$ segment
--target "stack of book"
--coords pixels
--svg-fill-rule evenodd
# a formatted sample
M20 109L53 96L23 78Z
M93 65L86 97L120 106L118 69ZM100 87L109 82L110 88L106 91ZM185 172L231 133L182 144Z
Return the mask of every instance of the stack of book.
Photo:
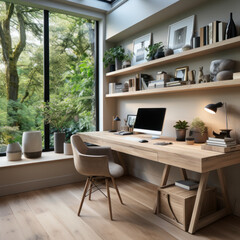
M198 188L199 184L198 182L191 180L178 180L180 181L176 181L175 184L177 186L183 188L187 190L192 190Z
M218 42L225 40L225 35L227 23L219 21L214 21L201 28L200 29L200 46L202 46Z
M221 139L219 138L209 137L207 141L206 140L207 145L216 146L225 147L229 147L236 146L237 143L236 142L233 138L227 138Z
M186 81L171 81L166 83L166 87L170 87L177 86L186 85Z

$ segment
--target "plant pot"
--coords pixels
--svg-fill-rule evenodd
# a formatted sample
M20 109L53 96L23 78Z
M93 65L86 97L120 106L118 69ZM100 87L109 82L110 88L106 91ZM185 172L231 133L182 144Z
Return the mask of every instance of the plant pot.
M154 59L157 59L165 56L164 52L160 49L158 50L157 51L154 56Z
M61 153L65 152L63 150L65 139L65 133L63 132L54 132L54 152L57 153Z
M207 128L203 134L197 129L196 128L192 128L189 133L189 137L190 136L194 138L194 142L197 143L205 143L208 138L208 135Z
M20 144L17 142L9 144L8 145L6 151L7 160L10 161L14 161L21 160L22 154L22 150Z
M116 58L115 59L115 70L117 70L121 69L122 65L122 61Z
M26 132L23 132L22 141L22 145L23 153L26 158L37 158L41 157L42 151L42 139L41 132L39 131L30 131Z
M129 61L123 61L122 66L122 68L130 67L131 66L131 62Z
M73 155L73 153L71 143L68 143L64 142L64 154L67 155Z
M110 67L110 72L116 71L115 70L115 64L111 64Z
M185 141L186 133L186 129L176 129L176 137L177 135L176 141Z

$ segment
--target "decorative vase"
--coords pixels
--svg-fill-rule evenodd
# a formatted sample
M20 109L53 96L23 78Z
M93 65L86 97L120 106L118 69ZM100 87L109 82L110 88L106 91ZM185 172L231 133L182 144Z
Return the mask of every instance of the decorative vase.
M227 25L226 30L226 34L225 39L227 39L232 38L237 36L236 26L234 22L232 17L232 13L230 13L230 19Z
M57 153L63 153L63 148L65 140L65 133L63 132L54 132L54 152Z
M204 133L201 133L200 130L199 130L196 128L192 128L189 133L189 137L190 136L194 138L194 142L197 143L205 143L208 138L208 136L207 127Z
M41 132L39 131L30 131L26 132L23 132L22 141L22 143L23 153L26 158L37 158L41 157L42 151L42 139Z
M117 70L121 69L122 65L122 61L116 58L115 59L115 70Z
M64 154L67 155L73 155L73 153L71 143L68 143L64 142Z
M158 49L154 56L154 59L156 59L164 57L165 55L162 49Z
M115 64L111 64L110 67L110 72L116 71L115 70Z
M186 133L186 129L176 129L176 137L177 135L176 141L185 141Z
M7 160L10 161L14 161L21 160L22 152L22 150L20 144L17 142L9 144L8 145L6 151Z

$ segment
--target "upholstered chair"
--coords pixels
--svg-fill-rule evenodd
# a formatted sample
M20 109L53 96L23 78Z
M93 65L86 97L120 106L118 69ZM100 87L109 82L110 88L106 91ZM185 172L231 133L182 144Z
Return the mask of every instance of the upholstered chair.
M112 221L112 214L111 201L109 187L109 180L111 180L114 188L115 188L121 204L123 204L118 188L114 179L120 177L125 173L123 167L118 164L114 163L112 151L110 147L99 147L101 146L88 147L82 140L80 136L76 134L76 135L71 136L71 141L73 152L74 160L74 164L77 171L82 175L87 176L87 178L78 212L78 217L80 214L84 200L87 195L87 191L89 196L89 200L91 200L91 195L93 187L95 187L102 192L100 188L96 185L96 181L98 177L105 178L106 189L109 207L110 218Z

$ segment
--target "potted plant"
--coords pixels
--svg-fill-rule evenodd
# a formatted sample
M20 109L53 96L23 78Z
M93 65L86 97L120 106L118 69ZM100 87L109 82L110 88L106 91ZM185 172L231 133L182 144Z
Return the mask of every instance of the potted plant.
M110 71L112 71L116 70L121 69L121 63L124 58L124 53L125 51L123 47L122 46L119 46L111 48L110 49L105 51L103 59L105 69L106 68L109 66L110 66Z
M179 141L185 141L186 133L186 131L189 126L188 125L188 121L187 123L184 119L183 121L179 120L179 122L178 120L174 126L176 130L176 136L177 136L176 140Z
M145 48L148 53L147 55L147 59L148 61L159 58L164 57L164 52L162 42L158 42L160 43L156 43L152 45L150 45L146 48Z
M193 137L195 143L202 143L206 142L206 141L208 137L207 127L206 127L204 122L199 118L198 117L192 120L194 121L192 122L190 131L189 135Z
M77 110L76 106L74 102L69 100L63 100L63 101L55 99L54 101L48 103L44 103L43 106L43 114L46 122L50 124L56 131L55 133L54 131L54 149L55 153L63 153L63 147L65 139L65 129L70 126L69 125L72 120L76 116L77 112Z
M131 60L133 56L133 53L129 52L126 54L124 54L124 56L122 64L122 68L130 67L131 65Z

